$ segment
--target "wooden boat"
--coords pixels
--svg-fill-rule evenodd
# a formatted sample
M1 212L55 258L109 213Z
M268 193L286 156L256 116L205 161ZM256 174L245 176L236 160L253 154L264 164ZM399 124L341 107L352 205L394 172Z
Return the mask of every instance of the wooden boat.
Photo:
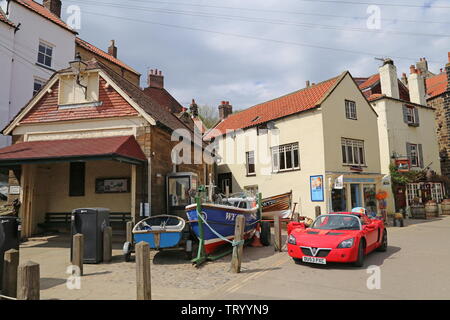
M203 217L202 223L203 229L204 246L206 254L214 253L220 247L228 243L227 240L232 241L234 237L236 216L241 215L245 215L244 240L253 237L257 224L260 220L255 199L250 197L246 198L228 198L223 200L222 204L206 203L201 205ZM197 208L197 204L192 204L185 207L188 220L194 233L200 240L200 233L198 221Z
M291 205L292 207L292 191L281 194L266 198L262 199L261 203L262 205L262 218L265 219L273 220L275 216L280 216L284 219L286 218L290 218L292 214Z
M157 215L144 219L137 223L133 229L134 242L138 244L141 240L149 243L151 249L161 249L174 247L178 245L182 237L183 230L185 226L185 220L181 217L169 215Z

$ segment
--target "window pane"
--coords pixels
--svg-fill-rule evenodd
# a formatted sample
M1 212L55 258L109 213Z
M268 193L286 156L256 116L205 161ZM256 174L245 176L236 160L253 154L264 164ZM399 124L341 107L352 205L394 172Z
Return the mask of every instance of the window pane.
M286 168L289 169L293 168L292 153L293 152L289 151L286 154Z
M45 57L45 65L49 66L50 68L51 64L51 58L49 57Z
M294 167L297 168L299 167L299 154L297 149L295 149L294 152Z
M285 161L285 153L283 152L284 153L280 153L280 167L279 165L280 170L284 170L286 168Z
M44 55L40 53L38 55L38 63L44 64Z
M349 164L353 164L353 159L352 148L351 146L347 146L347 150L348 162Z
M45 48L41 43L39 46L39 52L44 53L45 53Z
M48 56L52 56L52 48L51 47L47 47L46 52L46 53Z
M342 145L342 159L344 164L347 163L346 150L346 149L345 145Z
M360 157L360 162L361 164L365 164L364 154L364 150L361 146L359 149Z
M354 162L355 164L359 164L359 154L358 149L357 147L353 147L354 155Z

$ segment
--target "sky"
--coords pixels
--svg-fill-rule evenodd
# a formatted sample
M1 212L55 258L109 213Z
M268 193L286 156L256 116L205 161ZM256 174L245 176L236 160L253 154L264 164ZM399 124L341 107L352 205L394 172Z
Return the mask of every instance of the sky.
M121 0L63 0L63 19L67 18L66 8L70 5L78 5L81 10L81 20L80 37L107 51L109 40L114 39L118 48L118 58L141 73L141 86L146 86L146 75L149 69L161 69L165 77L165 88L183 105L188 106L193 97L199 105L219 106L220 101L227 100L235 109L243 109L305 87L305 80L317 83L338 75L347 70L356 78L375 74L381 62L375 58L391 57L397 67L399 77L421 57L426 57L429 62L430 71L437 72L447 63L447 53L450 49L450 1L444 0L265 0L226 1L210 0ZM368 19L379 9L381 21Z

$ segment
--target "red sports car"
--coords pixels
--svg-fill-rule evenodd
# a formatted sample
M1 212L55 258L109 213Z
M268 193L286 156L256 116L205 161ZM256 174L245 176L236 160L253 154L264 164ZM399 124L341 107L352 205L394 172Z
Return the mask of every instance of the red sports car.
M317 217L313 224L307 229L303 223L291 222L288 226L288 254L296 261L301 261L309 263L324 264L328 262L355 263L353 264L359 267L363 266L365 255L375 250L382 251L386 251L388 246L387 231L382 220L371 219L363 213L347 212L336 212L338 213L325 214Z

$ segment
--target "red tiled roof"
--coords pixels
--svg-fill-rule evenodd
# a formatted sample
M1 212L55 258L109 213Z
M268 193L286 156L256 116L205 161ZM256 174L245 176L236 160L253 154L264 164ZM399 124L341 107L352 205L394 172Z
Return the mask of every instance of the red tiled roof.
M430 99L441 94L447 91L448 85L447 74L444 72L430 78L426 79L426 83L427 93Z
M22 142L0 149L0 163L23 162L44 159L48 161L83 157L119 157L133 160L146 161L146 158L134 136L116 136L114 137L78 139L72 139L41 141Z
M2 9L0 7L0 22L3 22L7 24L12 27L15 27L15 24L8 19Z
M368 96L367 95L367 100L370 101L372 101L382 97L386 95L383 94L376 93L372 94Z
M120 60L93 45L82 39L78 37L76 37L76 44L97 55L113 63L134 73L139 76L141 74L136 71L130 67Z
M237 113L230 115L229 117L217 124L215 128L206 135L205 140L208 140L220 134L224 134L229 130L243 129L297 113L311 109L319 105L322 99L346 73L343 73L342 75L294 92L278 98L259 104Z
M379 73L378 73L371 76L365 81L359 85L360 89L363 90L372 86L380 80L380 76Z
M79 34L76 31L71 28L63 21L59 17L52 13L46 8L42 5L32 0L13 0L16 2L24 6L40 15L49 20L55 23L69 31L75 34Z

